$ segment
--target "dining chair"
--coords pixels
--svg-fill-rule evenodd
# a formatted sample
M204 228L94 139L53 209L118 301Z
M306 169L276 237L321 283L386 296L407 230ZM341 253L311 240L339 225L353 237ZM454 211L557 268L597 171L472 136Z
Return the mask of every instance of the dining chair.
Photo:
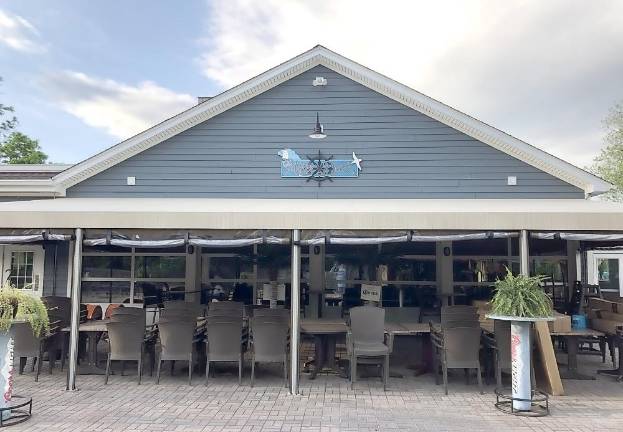
M255 369L256 363L283 363L284 381L284 386L287 387L288 367L288 351L287 353L289 325L288 324L288 318L284 315L276 314L272 316L254 316L251 321L251 386L254 386L255 376Z
M71 307L71 303L70 298L59 296L43 296L41 299L47 309L50 326L50 335L45 339L44 352L48 354L49 368L49 372L52 373L56 359L60 357L61 367L61 371L63 371L67 356L69 345L69 333L61 330L70 325Z
M107 384L110 373L111 361L138 361L138 366L137 370L138 376L138 384L140 385L141 381L145 341L145 329L143 324L139 324L135 321L127 322L108 322L107 327L109 346L104 384ZM123 376L123 369L121 373Z
M208 381L211 362L238 362L239 370L238 376L240 385L242 380L242 375L243 355L245 346L245 342L242 337L243 333L243 323L242 319L238 317L216 316L208 316L206 325L207 333L205 342L206 344L206 385Z
M14 356L20 358L19 371L19 375L23 374L24 367L28 358L32 358L33 362L32 366L34 371L36 366L35 378L35 382L38 382L43 360L44 344L44 338L35 336L33 333L30 323L26 322L12 323L12 327L14 342L14 346L13 350Z
M482 381L480 361L479 357L481 342L481 331L480 327L444 327L440 328L430 323L431 337L434 350L434 369L436 384L440 384L438 378L439 370L441 365L445 394L448 395L448 369L476 369L477 373L477 379L480 392L482 395ZM469 381L469 375L466 376Z
M483 334L483 340L486 346L493 355L493 365L496 381L496 388L498 391L502 389L502 371L510 371L512 360L511 362L510 325L511 325L510 321L494 320L494 331L492 335L487 334Z
M347 347L351 362L351 389L353 388L357 378L357 367L358 363L372 364L381 364L383 374L382 376L384 389L386 391L389 374L389 346L385 343L384 330L385 311L381 308L370 306L359 306L350 309L350 323L349 332L347 335Z
M188 384L191 386L193 369L193 340L195 329L195 319L192 320L184 319L182 320L160 321L158 325L160 345L156 376L156 384L159 384L160 378L161 365L163 361L187 360L189 363Z

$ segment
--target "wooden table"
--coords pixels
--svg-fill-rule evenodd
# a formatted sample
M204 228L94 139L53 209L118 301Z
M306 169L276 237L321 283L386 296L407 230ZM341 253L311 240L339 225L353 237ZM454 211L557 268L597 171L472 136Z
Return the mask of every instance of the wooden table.
M583 337L605 337L604 333L599 331L586 328L588 329L573 329L568 332L550 332L551 336L555 336L564 337L566 341L568 356L568 361L567 370L560 371L561 378L565 379L584 380L596 380L595 376L583 374L579 372L578 365L579 339Z
M107 325L110 321L108 318L103 320L93 320L80 323L78 329L79 333L86 333L88 340L88 350L87 348L88 358L86 364L80 364L78 370L78 374L87 375L101 375L105 374L105 370L97 366L97 347L98 335L107 331ZM61 330L64 332L70 332L70 327L66 327Z
M348 332L348 327L343 319L303 319L300 323L300 332L314 336L315 342L315 367L309 379L315 379L318 372L327 369L331 371L338 371L335 359L335 350L337 338L344 335Z

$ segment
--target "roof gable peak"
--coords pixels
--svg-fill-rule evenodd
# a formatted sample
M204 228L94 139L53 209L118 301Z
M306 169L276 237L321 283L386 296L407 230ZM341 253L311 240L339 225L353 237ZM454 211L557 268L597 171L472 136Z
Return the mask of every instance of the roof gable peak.
M53 180L59 193L63 195L66 189L151 147L248 100L316 66L322 65L379 93L445 124L518 159L584 190L587 196L605 193L612 185L587 172L461 112L336 53L321 45L317 46L212 98L158 124L78 164L55 176Z

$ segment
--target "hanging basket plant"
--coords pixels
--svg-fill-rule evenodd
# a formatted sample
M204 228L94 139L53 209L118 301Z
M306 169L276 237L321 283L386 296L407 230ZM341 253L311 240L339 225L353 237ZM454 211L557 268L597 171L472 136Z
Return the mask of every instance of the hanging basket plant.
M46 307L42 301L38 298L25 293L21 290L16 289L7 282L0 290L0 332L7 332L11 326L14 320L25 320L31 325L34 335L37 337L49 334L49 319Z
M532 277L521 275L516 276L506 267L506 274L505 278L496 280L494 294L493 298L491 302L493 314L503 316L530 318L542 318L551 317L553 313L552 301L543 290L540 284L547 278L544 276L532 276Z

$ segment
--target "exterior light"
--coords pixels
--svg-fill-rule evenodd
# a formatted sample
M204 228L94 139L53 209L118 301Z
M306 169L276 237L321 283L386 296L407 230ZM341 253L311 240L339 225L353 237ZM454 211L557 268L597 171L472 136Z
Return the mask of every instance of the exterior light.
M327 135L324 133L324 129L322 124L320 124L319 119L319 115L317 112L317 117L316 124L313 131L309 136L310 138L317 139L321 139L326 137Z

